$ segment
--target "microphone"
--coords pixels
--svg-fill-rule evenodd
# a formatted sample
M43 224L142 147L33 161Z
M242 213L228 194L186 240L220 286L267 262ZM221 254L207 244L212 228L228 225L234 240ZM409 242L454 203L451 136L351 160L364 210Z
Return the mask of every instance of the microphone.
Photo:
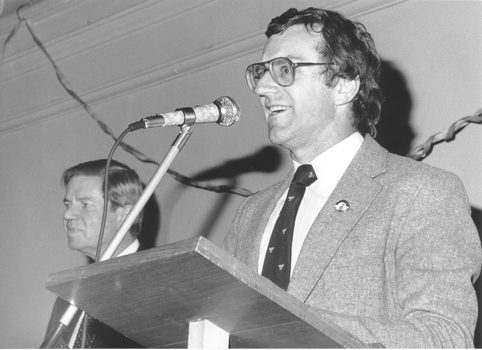
M209 104L201 106L181 108L173 112L158 114L144 118L137 122L130 124L129 127L130 131L141 129L160 127L189 125L201 123L208 123L215 122L222 126L230 126L240 119L240 108L238 102L228 96L223 96Z

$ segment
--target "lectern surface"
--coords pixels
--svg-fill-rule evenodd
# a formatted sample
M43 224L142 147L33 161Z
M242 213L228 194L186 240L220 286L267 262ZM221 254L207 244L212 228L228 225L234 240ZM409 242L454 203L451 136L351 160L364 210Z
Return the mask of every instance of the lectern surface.
M367 346L352 335L326 320L314 317L303 304L202 237L198 237L125 256L53 274L47 282L47 288L54 293L142 345L151 348L161 347L186 348L190 321L207 319L230 334L230 347L293 348L329 348L350 347L361 348Z

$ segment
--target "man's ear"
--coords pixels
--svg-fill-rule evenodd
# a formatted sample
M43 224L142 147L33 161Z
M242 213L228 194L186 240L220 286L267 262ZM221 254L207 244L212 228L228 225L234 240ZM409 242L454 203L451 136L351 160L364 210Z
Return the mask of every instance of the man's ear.
M336 90L335 105L343 105L352 102L359 90L360 84L359 76L356 79L350 80L342 78L338 78L338 81L335 88Z
M131 210L133 206L131 205L125 205L127 206L120 207L117 209L121 211L120 214L120 219L119 226L124 221Z

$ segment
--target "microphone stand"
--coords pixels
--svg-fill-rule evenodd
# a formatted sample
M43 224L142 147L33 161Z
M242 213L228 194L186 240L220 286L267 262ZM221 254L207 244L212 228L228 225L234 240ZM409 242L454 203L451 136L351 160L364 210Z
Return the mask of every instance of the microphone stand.
M170 166L189 138L192 133L191 126L195 120L191 118L194 113L191 108L184 108L182 109L186 116L186 123L181 126L181 130L172 144L170 149L147 185L143 192L110 242L100 258L100 262L111 258L129 230L135 220L144 207L159 183L168 170ZM57 342L60 338L68 329L70 323L79 309L71 304L64 313L60 320L52 326L40 348L54 348Z

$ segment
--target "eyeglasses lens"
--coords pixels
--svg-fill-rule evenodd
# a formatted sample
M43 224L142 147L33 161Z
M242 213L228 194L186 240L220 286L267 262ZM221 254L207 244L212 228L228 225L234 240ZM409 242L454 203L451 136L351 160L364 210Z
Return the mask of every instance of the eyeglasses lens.
M293 71L292 66L290 61L284 58L279 58L271 61L271 69L270 71L274 79L279 85L284 86L288 86L292 84L293 80Z
M265 66L265 64L261 63L257 64L255 64L251 66L251 79L254 89L258 85L259 81L267 70Z
M249 86L253 92L256 88L260 80L266 72L268 70L266 66L268 65L270 74L274 81L278 84L282 86L288 86L292 84L294 76L293 75L293 70L291 62L285 58L278 58L266 63L260 63L254 64L248 67L246 74L247 81Z

